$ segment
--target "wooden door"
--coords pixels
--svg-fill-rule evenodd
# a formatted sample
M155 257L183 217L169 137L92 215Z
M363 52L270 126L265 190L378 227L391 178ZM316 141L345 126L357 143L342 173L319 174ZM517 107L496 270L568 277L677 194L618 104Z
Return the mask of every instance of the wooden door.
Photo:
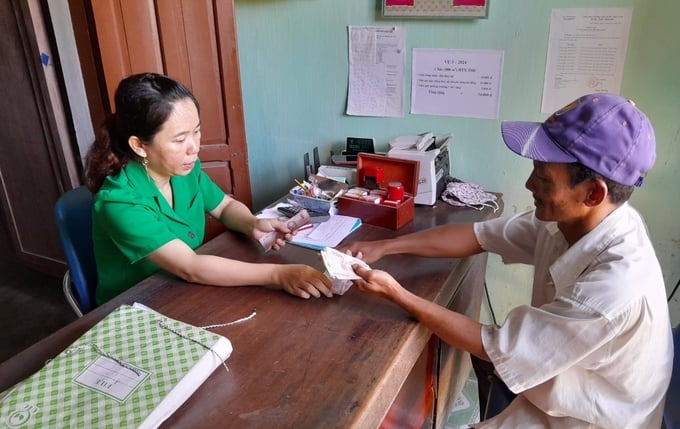
M92 0L91 9L108 99L112 101L115 90L120 80L130 74L150 71L163 73L178 79L191 89L200 103L202 128L202 147L199 155L205 172L225 191L252 208L252 204L242 103L233 0ZM220 223L209 221L206 239L211 238L222 230Z
M27 2L23 0L2 0L0 4L0 27L4 36L0 39L0 50L2 57L0 64L0 126L0 206L2 210L0 217L9 235L9 243L4 242L0 244L10 249L21 263L33 269L56 275L62 275L65 267L63 254L54 221L53 208L60 194L72 187L57 128L56 120L51 105L43 66L40 61L39 50Z

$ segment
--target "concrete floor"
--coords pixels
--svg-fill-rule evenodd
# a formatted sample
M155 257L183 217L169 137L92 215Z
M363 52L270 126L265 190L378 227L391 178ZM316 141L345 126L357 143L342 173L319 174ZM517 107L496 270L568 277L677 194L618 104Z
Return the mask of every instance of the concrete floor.
M2 309L0 313L0 363L64 326L77 318L63 296L61 284L61 279L30 270L16 262L9 247L9 241L4 227L0 226L0 304Z
M61 292L61 280L15 266L9 267L3 266L0 270L1 275L0 284L0 300L3 309L0 313L0 363L76 319L76 315L69 307Z

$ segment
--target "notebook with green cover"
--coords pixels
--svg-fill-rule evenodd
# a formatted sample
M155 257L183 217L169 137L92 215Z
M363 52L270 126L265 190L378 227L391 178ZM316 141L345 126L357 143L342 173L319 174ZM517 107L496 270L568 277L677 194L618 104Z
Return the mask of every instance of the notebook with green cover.
M155 428L170 416L231 354L232 346L228 339L219 335L167 317L147 309L124 305L112 312L36 373L0 395L0 428L49 428L72 427L95 428Z

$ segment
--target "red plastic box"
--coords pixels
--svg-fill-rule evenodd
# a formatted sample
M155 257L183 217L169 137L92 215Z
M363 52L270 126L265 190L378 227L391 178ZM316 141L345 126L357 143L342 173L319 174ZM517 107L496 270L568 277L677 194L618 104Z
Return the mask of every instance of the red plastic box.
M387 156L359 153L357 164L357 186L366 187L365 171L375 171L375 169L382 169L382 177L377 185L386 192L389 182L401 182L404 188L404 200L397 205L377 204L342 195L337 200L339 214L361 218L363 223L394 229L398 229L413 220L415 207L414 202L414 193L417 188L417 183L419 175L419 161L391 158Z

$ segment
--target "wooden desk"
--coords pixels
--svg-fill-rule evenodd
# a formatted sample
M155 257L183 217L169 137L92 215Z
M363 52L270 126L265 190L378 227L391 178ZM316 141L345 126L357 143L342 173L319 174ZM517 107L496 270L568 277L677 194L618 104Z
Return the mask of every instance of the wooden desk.
M209 287L191 284L160 273L146 280L0 365L0 392L5 390L36 371L119 305L140 302L170 317L198 326L229 322L247 316L255 309L257 316L247 322L213 330L231 339L234 350L227 362L229 373L219 368L183 406L165 423L163 427L186 428L236 427L241 428L371 428L378 427L431 336L430 332L397 306L385 300L352 289L340 297L303 300L280 291L262 287ZM406 287L418 295L442 305L457 306L465 312L478 315L486 254L464 259L434 259L390 255L372 266L388 271ZM263 254L256 242L242 235L226 232L202 246L200 252L253 261L284 263L307 263L323 271L323 264L318 252L292 245L277 252ZM490 210L457 209L440 202L436 207L417 207L415 220L398 231L364 225L352 234L347 240L371 240L395 236L451 222L469 222L498 216ZM462 300L453 301L460 284L472 278L473 288L461 288ZM475 275L468 275L476 264Z

